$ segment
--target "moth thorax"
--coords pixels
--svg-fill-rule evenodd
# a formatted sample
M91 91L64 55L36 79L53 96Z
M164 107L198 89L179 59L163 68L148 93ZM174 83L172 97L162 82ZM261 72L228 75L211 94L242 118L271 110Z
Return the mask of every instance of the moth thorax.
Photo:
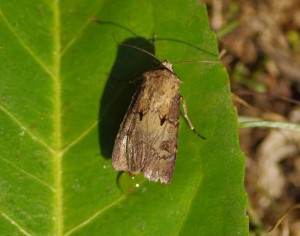
M168 61L166 60L162 62L162 65L172 72L173 72L173 67L171 63Z

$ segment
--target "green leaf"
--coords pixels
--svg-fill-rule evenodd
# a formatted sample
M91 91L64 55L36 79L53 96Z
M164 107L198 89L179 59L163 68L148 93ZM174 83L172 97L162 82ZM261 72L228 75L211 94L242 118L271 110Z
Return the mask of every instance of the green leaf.
M157 57L174 62L190 59L218 61L216 40L208 25L206 10L197 0L173 1L169 0L159 1L120 1L61 1L15 0L7 1L1 0L0 5L0 125L0 235L242 235L247 235L248 225L246 214L246 196L243 186L245 161L239 147L237 117L231 102L228 78L225 70L220 64L204 63L189 63L175 65L175 71L182 81L181 94L186 100L189 116L196 128L207 140L201 140L191 131L181 115L180 122L178 154L174 177L171 184L164 185L143 180L137 189L124 174L120 175L111 168L111 152L118 129L138 83L130 84L129 80L134 80L153 67L151 57L135 49L117 45L117 41L137 46L154 54L154 47L151 41L154 33L157 37L155 49Z

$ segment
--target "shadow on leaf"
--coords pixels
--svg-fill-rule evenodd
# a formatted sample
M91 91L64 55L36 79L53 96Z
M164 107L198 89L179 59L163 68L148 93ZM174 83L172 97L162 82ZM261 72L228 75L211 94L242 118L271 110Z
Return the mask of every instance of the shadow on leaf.
M122 121L130 104L132 98L141 81L136 79L141 77L143 73L153 68L153 59L148 55L136 49L120 45L118 47L118 53L114 64L111 70L102 96L99 105L99 143L102 156L107 159L111 158L113 148L115 139ZM126 39L121 44L133 45L154 54L154 45L144 38L140 37ZM136 81L133 83L129 83L132 81Z

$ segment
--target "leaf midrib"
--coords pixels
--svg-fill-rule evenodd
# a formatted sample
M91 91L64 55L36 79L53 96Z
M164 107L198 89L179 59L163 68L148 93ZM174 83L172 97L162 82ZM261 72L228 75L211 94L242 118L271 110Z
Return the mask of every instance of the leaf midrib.
M54 166L54 174L55 188L54 215L55 215L54 222L54 229L55 235L59 236L63 235L63 208L62 175L62 154L61 150L62 146L61 113L62 113L61 104L61 79L60 75L61 57L60 53L61 49L60 36L60 17L59 0L54 0L53 5L53 29L54 51L54 63L53 72L54 76L53 83L53 102L54 100L53 109L53 116L54 146L53 144L54 150L53 156Z

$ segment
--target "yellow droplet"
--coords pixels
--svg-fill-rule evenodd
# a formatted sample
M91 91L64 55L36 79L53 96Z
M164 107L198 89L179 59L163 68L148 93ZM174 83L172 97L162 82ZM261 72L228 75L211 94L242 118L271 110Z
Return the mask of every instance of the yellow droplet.
M142 188L143 182L144 184L147 180L140 174L135 176L131 176L126 172L120 172L117 178L117 182L119 187L122 191L123 192L127 194L130 194L141 189L144 191L144 188Z

